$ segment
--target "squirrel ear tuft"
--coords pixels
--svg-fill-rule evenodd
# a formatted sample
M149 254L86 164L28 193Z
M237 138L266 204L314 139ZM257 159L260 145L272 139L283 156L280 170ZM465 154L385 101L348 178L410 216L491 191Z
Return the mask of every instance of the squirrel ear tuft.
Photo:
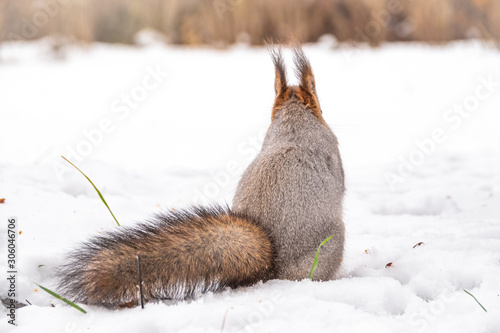
M271 44L268 48L270 54L274 64L275 70L275 84L274 84L276 96L285 91L286 91L287 87L286 70L281 48L279 47L274 47Z
M313 95L318 99L316 91L316 87L315 80L310 63L302 49L298 43L293 46L294 57L295 71L300 83L300 88L305 91Z

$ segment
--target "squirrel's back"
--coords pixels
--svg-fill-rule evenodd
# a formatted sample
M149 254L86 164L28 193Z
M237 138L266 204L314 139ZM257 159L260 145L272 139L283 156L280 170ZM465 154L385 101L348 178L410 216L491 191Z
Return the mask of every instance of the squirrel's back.
M233 201L233 210L249 215L261 221L270 231L271 235L275 241L277 254L277 278L299 280L307 277L312 265L316 250L320 243L328 237L333 236L321 249L318 267L314 274L314 279L327 280L335 277L342 260L345 234L342 212L344 189L344 174L336 137L323 119L316 92L314 77L309 63L301 49L297 47L294 51L294 59L300 84L296 86L288 86L280 50L272 54L276 69L276 97L271 124L266 135L261 152L250 165L242 176Z

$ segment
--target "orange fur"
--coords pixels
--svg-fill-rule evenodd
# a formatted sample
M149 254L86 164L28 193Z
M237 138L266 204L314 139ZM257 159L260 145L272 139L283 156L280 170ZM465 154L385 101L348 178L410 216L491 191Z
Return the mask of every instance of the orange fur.
M272 122L275 118L278 111L279 112L282 106L291 98L296 97L314 114L323 125L327 126L327 125L322 115L322 112L320 108L319 103L315 95L310 91L303 89L300 87L288 87L276 97L273 107L272 112Z

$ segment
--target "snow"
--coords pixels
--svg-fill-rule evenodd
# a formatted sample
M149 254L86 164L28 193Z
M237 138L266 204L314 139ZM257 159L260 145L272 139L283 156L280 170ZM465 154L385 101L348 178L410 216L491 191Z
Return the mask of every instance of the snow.
M499 52L474 40L438 46L415 44L391 44L375 49L338 46L331 49L326 41L304 47L314 68L323 115L338 137L347 177L348 192L345 200L346 250L340 279L328 282L276 281L205 296L189 301L147 304L145 311L138 308L113 311L82 305L88 312L86 316L40 290L35 283L55 289L54 268L61 263L66 252L90 236L117 227L90 184L59 157L63 155L72 160L95 182L122 225L132 225L163 209L179 209L194 203L230 202L240 175L257 152L269 122L273 96L273 67L265 49L240 45L227 50L193 49L152 45L136 48L95 44L69 48L63 60L53 58L45 41L0 45L0 197L7 201L0 205L0 252L6 258L7 218L13 216L18 218L18 301L34 304L17 310L18 327L9 326L2 306L1 332L222 332L250 332L293 332L316 331L357 332L500 332L500 112L500 81ZM0 283L0 298L6 298L7 283ZM463 289L472 293L489 312L485 312ZM7 272L6 260L0 260L0 272Z

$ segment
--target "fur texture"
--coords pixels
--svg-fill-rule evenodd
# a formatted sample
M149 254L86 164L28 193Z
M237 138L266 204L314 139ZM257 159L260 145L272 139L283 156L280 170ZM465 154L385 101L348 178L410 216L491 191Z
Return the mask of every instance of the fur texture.
M294 60L300 86L292 86L282 85L286 80L281 50L271 52L276 70L276 98L273 109L272 120L263 144L262 150L244 173L239 183L232 207L234 211L246 214L261 221L270 231L276 245L277 260L276 275L279 279L300 280L307 277L312 265L316 250L320 243L329 236L334 236L320 251L319 262L313 278L317 280L329 280L335 278L341 263L343 255L345 231L342 215L344 188L344 174L337 139L323 119L316 92L314 76L310 65L302 50L297 45L294 49Z
M184 299L209 291L219 291L225 288L253 284L259 281L271 278L274 266L274 251L268 233L254 221L243 215L221 207L205 208L195 207L187 211L158 215L152 221L130 228L122 227L113 232L93 238L68 255L66 263L60 270L60 289L63 295L69 296L79 302L110 307L122 305L138 305L139 296L139 286L137 254L141 254L141 264L144 300L148 301L154 299Z

